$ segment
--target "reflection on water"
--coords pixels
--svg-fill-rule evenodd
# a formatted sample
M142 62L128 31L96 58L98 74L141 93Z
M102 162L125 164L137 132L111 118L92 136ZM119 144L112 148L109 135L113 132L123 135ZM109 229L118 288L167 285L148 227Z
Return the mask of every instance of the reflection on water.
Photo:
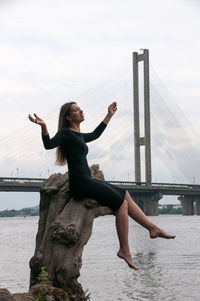
M137 271L130 269L125 262L116 256L118 249L118 243L115 228L114 216L106 216L104 217L99 217L95 222L92 236L83 253L83 266L79 280L82 284L85 290L88 289L91 294L91 301L121 301L135 300L142 301L146 300L151 301L189 301L200 300L200 289L199 285L200 269L200 246L199 242L200 224L200 216L165 216L151 217L151 220L156 223L169 232L177 235L176 240L150 239L146 230L134 222L130 221L130 227L129 240L134 262L140 269ZM29 274L28 263L34 251L38 217L24 218L10 218L0 219L0 241L1 245L0 252L1 263L0 276L0 287L6 287L12 292L28 290Z
M165 301L179 300L183 301L200 300L200 289L199 285L200 267L199 257L200 253L200 244L198 243L200 230L200 225L199 221L200 217L196 216L185 217L181 216L160 216L158 217L151 217L151 220L165 229L170 233L178 235L175 240L171 240L157 239L153 240L149 238L147 231L140 226L133 222L130 223L130 244L135 264L140 268L138 271L132 270L121 260L116 257L116 253L118 249L117 238L114 227L114 219L111 217L103 217L104 222L96 221L93 235L88 246L84 254L81 280L85 288L89 288L92 294L92 301L104 300L108 301L121 300L140 300ZM93 255L98 252L96 257Z

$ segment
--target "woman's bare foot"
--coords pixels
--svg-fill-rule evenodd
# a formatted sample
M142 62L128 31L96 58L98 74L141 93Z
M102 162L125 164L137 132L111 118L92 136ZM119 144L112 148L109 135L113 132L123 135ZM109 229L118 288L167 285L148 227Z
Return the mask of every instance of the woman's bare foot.
M150 238L153 238L151 239L159 237L167 239L173 239L177 236L175 235L170 235L163 230L155 226L153 229L149 230L150 234Z
M133 269L138 270L138 267L134 265L132 261L132 257L130 253L131 252L124 252L123 250L119 250L117 254L117 256L125 260L129 267Z

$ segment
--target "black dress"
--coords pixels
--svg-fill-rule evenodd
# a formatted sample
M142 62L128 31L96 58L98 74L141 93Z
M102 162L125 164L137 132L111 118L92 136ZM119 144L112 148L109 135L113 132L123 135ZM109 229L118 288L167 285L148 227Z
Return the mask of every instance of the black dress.
M79 199L88 197L96 200L103 206L107 206L116 212L122 204L124 200L126 191L124 189L114 186L103 181L97 180L92 178L90 170L88 165L86 155L87 157L88 149L86 143L94 140L98 138L102 133L106 127L106 123L101 122L93 132L89 133L81 133L68 129L70 128L65 127L57 132L57 133L51 140L49 136L42 135L43 142L45 149L51 149L56 147L60 145L66 157L68 165L69 183L69 187L70 193L74 199Z

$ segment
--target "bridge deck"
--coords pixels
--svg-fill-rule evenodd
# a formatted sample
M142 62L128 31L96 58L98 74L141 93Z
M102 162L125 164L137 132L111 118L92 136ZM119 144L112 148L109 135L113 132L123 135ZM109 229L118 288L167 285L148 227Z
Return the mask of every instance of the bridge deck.
M159 192L165 195L200 195L200 185L181 184L167 183L155 183L147 184L144 182L138 183L134 182L122 181L105 181L111 184L124 188L133 193L154 193ZM0 191L31 192L39 192L41 185L48 179L34 178L6 178L0 177Z
M154 193L159 192L163 194L164 195L200 195L200 185L181 184L165 183L155 183L147 184L144 182L140 183L132 182L109 181L106 181L112 184L123 188L137 193Z

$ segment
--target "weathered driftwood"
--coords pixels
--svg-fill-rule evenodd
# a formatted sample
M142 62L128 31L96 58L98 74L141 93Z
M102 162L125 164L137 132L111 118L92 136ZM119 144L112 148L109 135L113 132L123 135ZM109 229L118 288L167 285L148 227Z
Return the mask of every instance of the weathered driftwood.
M84 246L88 241L91 235L94 218L105 215L114 214L110 208L101 206L95 201L90 199L76 200L70 197L68 187L68 174L53 174L41 188L40 211L40 215L38 231L36 239L36 246L34 255L30 261L31 274L30 281L30 287L38 283L38 276L41 271L41 267L45 267L48 274L49 283L54 287L60 288L67 292L71 292L72 295L80 296L80 300L87 300L87 297L84 298L84 292L77 280L79 276L82 263L82 254ZM91 168L92 177L99 179L104 180L103 174L99 169L99 165L93 165Z

